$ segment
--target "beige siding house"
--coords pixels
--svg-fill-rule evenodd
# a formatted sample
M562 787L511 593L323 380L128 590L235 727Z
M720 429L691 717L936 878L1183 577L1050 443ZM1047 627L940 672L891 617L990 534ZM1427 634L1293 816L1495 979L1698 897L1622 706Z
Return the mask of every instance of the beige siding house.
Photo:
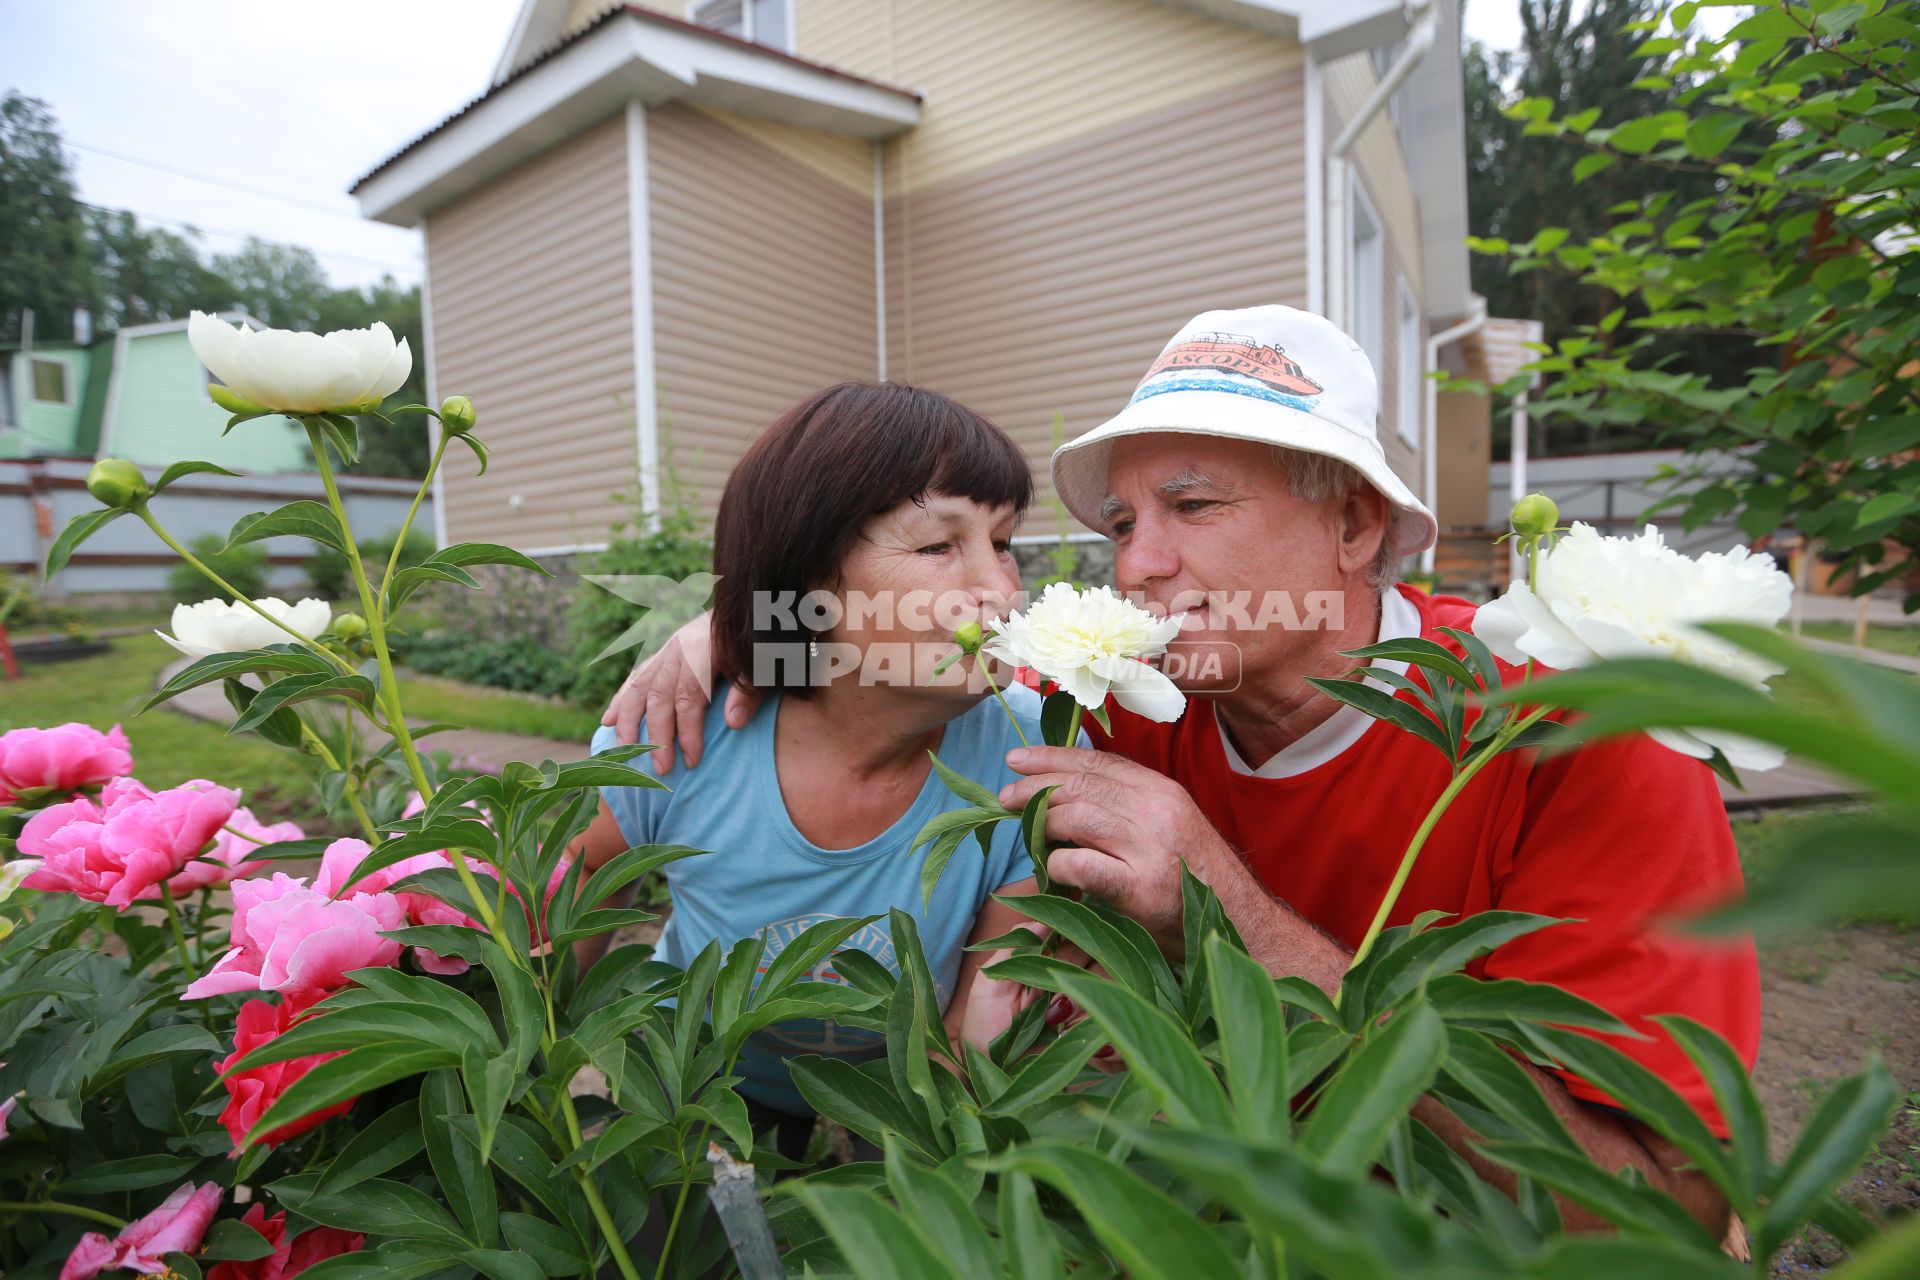
M630 485L657 504L665 456L708 511L738 454L780 409L811 389L844 378L891 378L943 390L983 409L1024 444L1044 484L1056 418L1071 437L1114 413L1175 327L1199 310L1279 301L1323 312L1354 333L1376 362L1388 456L1418 492L1434 492L1434 408L1423 377L1441 355L1433 340L1469 327L1458 0L947 0L693 0L620 5L597 0L525 0L488 92L364 176L353 190L368 217L425 229L428 371L435 389L473 395L498 461L485 477L446 475L436 509L442 539L484 538L547 554L599 546L621 511L611 492ZM1029 536L1056 533L1042 511Z

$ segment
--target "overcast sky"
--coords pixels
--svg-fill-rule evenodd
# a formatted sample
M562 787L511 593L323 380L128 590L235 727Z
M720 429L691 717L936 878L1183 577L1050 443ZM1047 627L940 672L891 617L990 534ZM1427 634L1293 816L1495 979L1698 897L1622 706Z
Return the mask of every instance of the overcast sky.
M208 252L235 248L245 233L306 246L318 254L336 284L366 284L389 272L406 281L420 278L417 233L361 220L346 189L356 178L483 90L518 7L518 0L0 0L0 88L13 87L49 103L72 150L81 197L91 203L133 210L149 221L198 226ZM1505 48L1518 44L1517 0L1471 0L1466 9L1468 34ZM270 192L281 200L245 193L120 157Z
M517 7L517 0L0 0L0 83L49 103L69 144L82 200L199 226L209 252L238 248L236 232L304 245L319 255L335 283L364 284L386 273L417 281L420 259L417 233L362 220L346 190L352 181L484 89ZM102 150L272 193L293 202L262 198L100 154Z

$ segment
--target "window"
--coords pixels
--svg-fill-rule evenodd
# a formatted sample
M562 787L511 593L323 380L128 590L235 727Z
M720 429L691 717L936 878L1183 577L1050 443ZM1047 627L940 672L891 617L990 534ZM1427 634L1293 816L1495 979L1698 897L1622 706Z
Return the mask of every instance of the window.
M1368 358L1377 380L1383 380L1384 350L1383 312L1384 308L1383 250L1380 223L1356 179L1352 191L1352 231L1349 252L1350 256L1348 314L1351 318L1352 334Z
M792 52L791 27L789 8L792 0L696 0L688 8L689 20L730 35L785 52Z
M37 402L63 405L71 403L67 362L47 359L32 359L31 367L32 397Z
M1421 332L1419 308L1406 281L1401 279L1399 293L1399 309L1396 426L1401 438L1417 449L1421 443L1421 426L1424 415L1424 384L1421 374Z

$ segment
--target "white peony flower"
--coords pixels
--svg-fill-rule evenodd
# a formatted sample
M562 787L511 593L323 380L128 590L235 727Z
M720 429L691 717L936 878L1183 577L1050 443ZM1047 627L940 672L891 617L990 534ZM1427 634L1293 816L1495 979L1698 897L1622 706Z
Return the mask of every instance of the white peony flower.
M155 631L163 640L182 653L196 659L216 653L245 651L292 640L288 633L237 602L211 599L191 605L176 605L171 618L172 634ZM330 607L323 599L306 598L291 606L279 598L262 598L252 603L310 640L326 631L332 622Z
M19 887L20 883L42 865L42 860L33 858L16 858L0 863L0 902L4 902Z
M1572 670L1609 658L1660 657L1680 660L1761 688L1780 669L1695 627L1703 621L1732 621L1772 627L1790 609L1792 582L1768 557L1740 548L1690 558L1669 547L1652 524L1635 538L1601 536L1593 527L1578 523L1539 559L1536 591L1522 580L1478 611L1472 628L1497 657L1517 665L1531 659L1556 670ZM1785 755L1774 747L1720 732L1653 729L1655 739L1684 754L1705 760L1717 746L1736 767L1763 770L1779 766Z
M263 407L290 413L334 412L378 402L404 385L413 365L407 340L396 341L385 323L375 323L370 329L340 330L323 334L273 329L256 331L243 324L232 327L209 314L193 311L187 331L196 356L228 390Z
M4 903L28 876L41 867L43 860L32 858L16 858L0 863L0 903ZM0 1139L6 1138L6 1120L15 1099L9 1098L0 1102ZM9 936L14 927L12 920L0 916L0 940Z
M1161 653L1179 632L1184 614L1161 619L1103 587L1078 592L1068 583L1053 583L1024 613L1014 611L1006 618L992 622L983 650L996 660L1031 669L1055 682L1086 709L1099 710L1110 691L1123 708L1156 721L1177 721L1185 708L1185 697L1166 675L1140 660Z

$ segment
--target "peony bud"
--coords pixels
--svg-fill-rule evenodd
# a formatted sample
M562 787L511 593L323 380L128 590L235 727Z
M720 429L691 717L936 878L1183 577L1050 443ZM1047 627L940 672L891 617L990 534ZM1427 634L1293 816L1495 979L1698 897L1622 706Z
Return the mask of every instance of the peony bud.
M344 641L353 641L365 636L369 629L366 621L362 616L352 613L343 613L335 618L331 629L335 637Z
M476 413L471 399L465 396L449 396L442 401L439 411L440 420L444 429L454 436L463 435L472 429L476 421Z
M1552 534L1557 527L1559 515L1557 505L1543 493L1535 492L1522 498L1514 504L1510 517L1511 526L1515 534L1525 537L1542 537Z
M977 652L984 638L983 628L978 621L970 621L959 625L954 634L954 640L963 653L971 655Z
M88 472L86 486L90 494L105 506L115 508L129 508L151 493L151 489L139 468L129 461L117 458L108 458L99 460Z

